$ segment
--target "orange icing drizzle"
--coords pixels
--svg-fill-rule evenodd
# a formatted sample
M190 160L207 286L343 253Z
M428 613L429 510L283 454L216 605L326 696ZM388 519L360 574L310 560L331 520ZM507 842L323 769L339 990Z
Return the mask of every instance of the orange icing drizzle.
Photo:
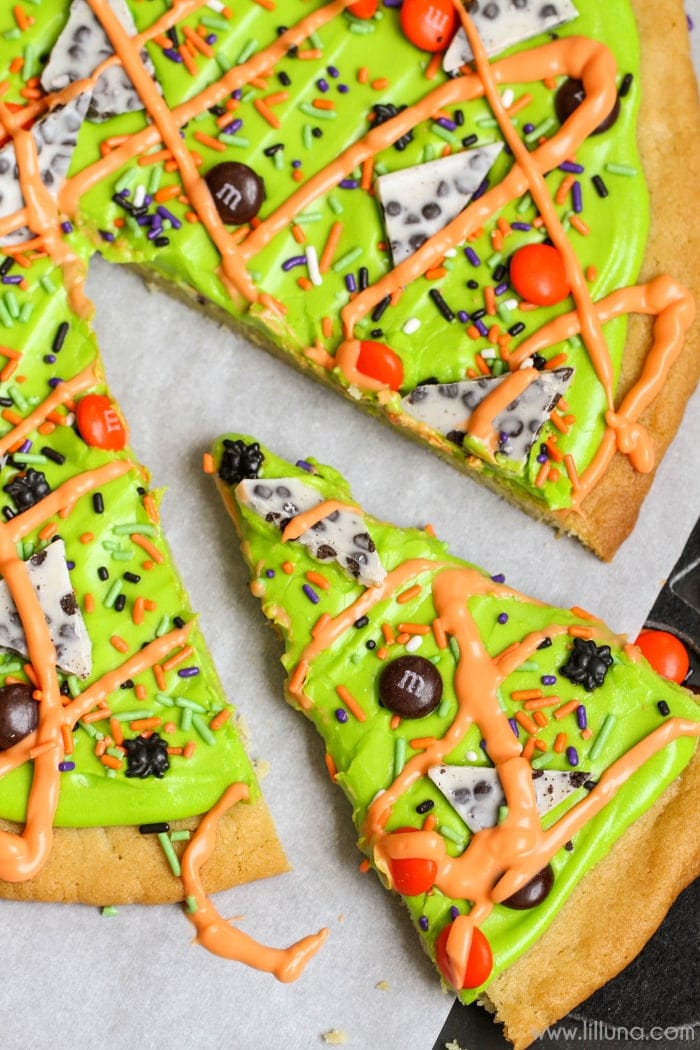
M343 510L358 514L358 507L336 500L323 500L322 502L306 511L297 514L286 526L282 532L282 542L298 539L302 534L338 510Z
M219 801L202 819L193 837L188 844L181 860L182 879L186 894L195 901L195 907L185 912L197 931L196 942L214 954L246 964L259 970L271 973L279 980L286 983L296 980L327 938L328 930L324 928L316 934L305 937L285 949L269 948L260 944L222 918L201 885L200 868L212 853L215 843L216 827L221 816L236 803L250 796L246 784L234 783L224 793Z

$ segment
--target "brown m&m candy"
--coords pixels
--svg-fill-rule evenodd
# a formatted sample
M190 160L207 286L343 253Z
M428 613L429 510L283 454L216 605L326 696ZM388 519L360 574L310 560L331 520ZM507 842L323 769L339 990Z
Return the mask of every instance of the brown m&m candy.
M441 676L435 666L428 660L420 656L408 655L395 659L384 667L379 678L379 700L383 706L403 718L418 718L426 716L436 709L441 700L443 687Z
M221 220L226 224L241 224L249 221L257 215L262 205L265 195L263 181L257 173L247 165L240 162L228 161L214 166L206 173L205 180Z
M509 897L501 902L504 906L517 910L526 910L537 906L547 897L554 883L554 875L551 865L548 864L523 886Z
M555 107L558 119L562 124L580 106L586 97L582 81L574 78L568 78L560 87L555 98ZM619 97L616 97L615 103L606 118L595 128L591 134L599 134L605 131L615 123L619 115L620 106Z
M33 687L26 683L14 683L0 688L0 751L9 748L35 730L38 724L38 716L39 704L33 697Z

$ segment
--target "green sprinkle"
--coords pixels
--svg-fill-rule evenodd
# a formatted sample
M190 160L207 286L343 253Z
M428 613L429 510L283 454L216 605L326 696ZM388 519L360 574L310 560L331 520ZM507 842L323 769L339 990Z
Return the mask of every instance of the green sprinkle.
M405 738L401 737L397 737L395 741L394 758L394 778L397 778L401 773L404 767L406 760L407 744Z
M114 906L103 906L101 909L101 917L112 917L118 915L118 909Z
M501 805L498 809L498 824L504 823L508 815L509 809L508 805Z
M156 711L143 708L141 709L115 713L111 716L119 722L124 722L135 721L144 718L156 717ZM120 752L119 757L123 757Z
M604 747L611 733L616 720L616 716L609 712L605 717L598 733L588 753L589 759L595 760Z
M27 45L24 49L23 54L23 58L22 75L25 81L29 81L37 73L37 57L34 49L31 45Z
M455 637L449 634L448 640L451 651L456 662L459 662L460 658L460 652L459 645Z
M273 155L273 164L277 170L284 170L284 154L283 149L277 149Z
M193 714L192 722L194 727L205 743L211 746L215 746L216 742L216 738L205 721L200 714Z
M6 31L2 34L4 39L12 41L17 40L21 38L21 33L20 28L16 27Z
M76 675L69 675L66 680L69 691L72 698L77 698L81 693L81 684Z
M105 750L107 754L119 760L123 760L124 756L123 752L116 747L109 747Z
M332 266L332 270L335 272L339 272L345 269L364 254L364 250L361 246L356 246L338 259Z
M20 309L15 292L7 291L4 296L5 305L12 319L16 321L19 317Z
M160 165L154 165L151 169L148 184L148 192L152 195L156 193L160 187L164 170Z
M344 208L341 202L337 198L333 196L328 196L328 205L332 211L336 214L341 214L344 212ZM375 168L376 171L376 165Z
M432 133L446 142L452 145L457 145L459 140L451 131L437 124L433 124L430 129Z
M135 556L133 551L118 549L111 552L111 559L119 561L129 561Z
M42 288L47 294L51 294L55 292L56 287L48 274L40 276L39 282Z
M517 671L539 671L539 664L535 661L531 660L527 660L517 666Z
M491 117L481 117L483 118L478 118L475 122L478 127L485 128L491 128L498 127L498 122L495 118Z
M359 21L352 21L349 26L349 31L359 35L369 35L375 31L375 27L371 22Z
M315 31L309 34L308 39L314 49L323 50L323 43L318 33Z
M159 840L167 861L173 873L176 877L180 877L181 873L181 868L180 863L167 833L162 832L157 835Z
M22 665L20 661L11 660L2 665L2 674L9 674L18 671L22 670Z
M491 255L486 261L487 266L491 269L495 269L504 259L503 253L497 252Z
M185 828L181 830L175 830L170 833L170 838L172 842L181 841L189 841L191 837L191 832Z
M101 547L105 550L110 551L114 551L122 549L119 544L115 541L103 540L101 543Z
M427 144L422 151L421 162L428 162L436 158L436 150L435 146L431 144Z
M444 717L448 714L450 706L450 699L444 698L440 703L437 709L437 713L439 717Z
M115 779L117 775L116 771L110 768L106 767L104 769L104 777L111 779Z
M156 535L156 527L151 524L136 522L128 522L115 525L111 528L116 535L130 534L135 532L144 535Z
M187 707L183 707L180 722L180 727L182 731L187 732L191 729L193 713L191 708Z
M333 110L318 109L309 103L304 102L299 104L298 109L306 115L315 119L326 120L335 120L338 115L337 111Z
M140 173L137 169L132 167L126 170L120 177L115 184L115 192L118 193L130 187Z
M43 455L27 453L23 454L19 453L13 453L13 462L20 464L42 464L48 462L47 457Z
M16 386L13 384L9 384L7 388L7 393L12 399L17 408L21 411L27 411L29 406L27 401Z
M311 125L307 124L304 124L302 130L302 140L303 144L306 149L311 149L313 146L313 137Z
M206 27L214 29L229 31L230 27L230 23L226 20L215 15L205 15L199 18L199 22Z
M184 697L174 697L174 702L175 706L190 710L201 714L206 713L206 708L197 702Z
M509 370L505 362L499 358L493 360L490 370L492 375L497 376L502 375Z
M228 134L221 132L218 137L219 140L227 145L246 148L250 147L250 140L238 134Z
M159 623L156 629L155 634L156 637L160 637L168 632L170 628L171 624L171 620L170 616L166 614L162 618Z
M155 699L164 706L169 707L175 707L175 699L166 694L162 692L158 691L155 695Z
M106 594L102 604L106 608L112 608L118 596L122 591L123 583L122 579L116 579L112 584Z
M223 73L227 73L234 65L233 60L226 56L220 50L216 54L216 61ZM205 19L201 18L200 21L205 24ZM229 28L227 23L227 29Z
M543 121L532 129L533 130L524 136L526 142L531 142L547 135L556 126L556 122L553 117L548 117Z
M81 727L83 729L87 732L89 736L96 740L100 740L104 739L104 734L98 730L91 724L80 720L78 723Z
M307 223L313 223L322 221L323 217L322 212L305 212L296 217L295 222L298 225L303 225Z
M19 322L25 323L29 321L34 311L34 304L29 301L25 301L20 310L19 317Z
M464 841L464 836L447 825L440 825L438 828L439 834L445 838L459 845L462 845Z
M185 900L186 906L186 910L188 914L195 914L198 910L198 905L196 899L193 895L188 895Z
M613 163L606 163L605 168L606 172L612 174L630 177L634 176L638 174L638 169L632 166Z
M251 38L244 46L238 55L235 61L235 64L239 65L245 62L249 59L259 46L257 39ZM227 30L229 27L227 24Z
M521 199L518 204L516 210L520 214L522 214L533 206L533 200L530 193L526 193Z

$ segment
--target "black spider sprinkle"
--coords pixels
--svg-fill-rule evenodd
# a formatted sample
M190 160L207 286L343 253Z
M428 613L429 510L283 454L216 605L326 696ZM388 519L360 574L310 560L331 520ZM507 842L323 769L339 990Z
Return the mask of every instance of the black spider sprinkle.
M25 474L16 475L11 481L2 488L14 501L17 511L21 512L29 509L50 493L51 489L43 473L29 468Z
M587 691L591 691L603 685L607 671L614 661L608 645L597 646L594 641L580 638L574 638L572 650L567 661L560 669L560 673L576 684L582 684Z
M376 127L386 122L396 116L407 107L404 104L398 107L391 103L377 103L371 107L375 117L371 126ZM393 144L394 148L398 151L403 151L413 139L413 135L410 130L397 139Z
M258 477L264 458L258 443L254 442L248 445L240 439L233 441L226 438L223 443L224 447L219 470L219 477L227 484L234 485L245 479Z
M166 743L157 733L147 738L141 735L137 737L124 740L122 746L126 749L128 768L126 772L126 777L134 777L145 778L151 775L161 779L169 768L169 762Z

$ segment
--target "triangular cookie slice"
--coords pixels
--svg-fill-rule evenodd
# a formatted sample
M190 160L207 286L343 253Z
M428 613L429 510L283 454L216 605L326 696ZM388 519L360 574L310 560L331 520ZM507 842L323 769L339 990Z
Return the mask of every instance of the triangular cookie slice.
M469 9L469 14L489 56L494 56L512 46L526 41L574 20L578 17L577 8L568 0L558 0L552 3L544 3L539 0L491 0L487 2L473 3ZM463 66L473 60L473 55L464 30L460 28L447 49L443 61L443 69L449 73L455 73Z
M384 882L403 896L422 940L444 978L466 1000L489 1001L517 1045L526 1046L527 1024L545 1028L620 969L654 931L670 901L695 873L700 834L694 821L699 764L692 761L700 722L693 694L655 675L638 650L581 608L553 608L450 554L430 529L396 527L363 515L387 576L371 587L334 560L321 566L300 538L334 506L357 506L344 479L333 469L305 456L293 465L240 434L217 440L207 462L242 538L242 550L252 572L251 589L285 640L286 698L313 722L325 742L328 769L351 803L361 848ZM322 502L292 518L287 532L249 506L250 486L274 486L281 479L312 485ZM576 945L576 961L557 997L542 997L541 988L562 987L559 943ZM235 444L237 468L220 473L223 454ZM652 851L664 857L663 871L651 876L646 859ZM480 782L492 801L471 812ZM600 924L602 912L615 914L615 922Z

